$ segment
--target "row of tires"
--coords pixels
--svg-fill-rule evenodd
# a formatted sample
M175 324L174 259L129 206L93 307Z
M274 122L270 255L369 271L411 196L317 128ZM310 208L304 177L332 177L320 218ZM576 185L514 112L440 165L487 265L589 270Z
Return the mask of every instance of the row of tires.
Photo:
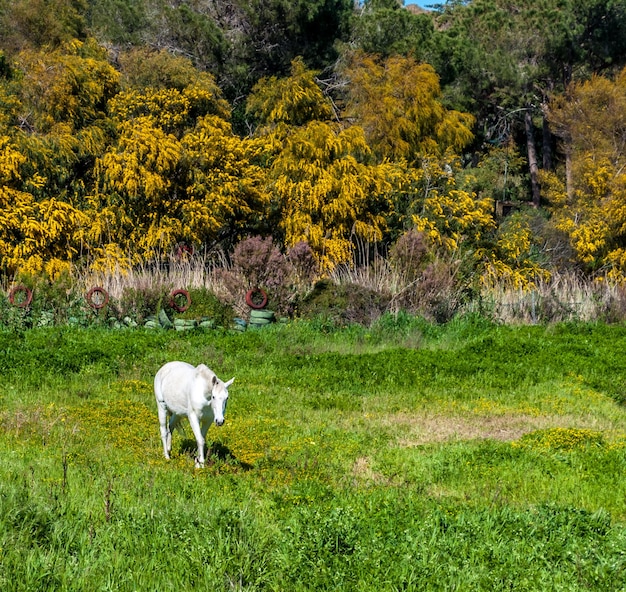
M15 306L21 308L27 308L31 304L33 296L32 290L24 285L16 285L10 291L8 297L10 303ZM264 290L256 288L247 291L245 298L247 305L251 308L253 312L265 313L264 309L268 301L268 297ZM95 311L103 308L109 303L109 294L104 288L97 286L90 289L85 296L86 301ZM191 306L191 298L189 292L183 289L175 289L170 295L170 305L176 312L185 312ZM258 318L262 320L270 317L261 314Z
M146 319L144 326L151 329L161 328L168 329L174 329L178 331L185 331L198 328L207 329L212 329L219 328L214 319L207 318L195 319L178 319L170 320L164 310L161 310L157 316L151 316ZM256 329L269 325L276 320L274 311L262 310L252 310L250 314L250 318L248 322L240 318L235 318L231 329L244 332L247 328Z
M266 310L252 310L248 322L240 318L235 318L231 327L234 330L243 332L247 329L256 329L264 327L276 321L274 312ZM173 328L178 331L184 331L196 328L205 328L212 329L216 328L216 322L212 319L175 319L172 323Z
M33 296L33 290L22 284L14 286L9 292L8 297L10 304L19 308L28 308L32 302ZM105 307L109 300L109 295L102 287L94 287L86 293L85 298L88 304L96 310Z

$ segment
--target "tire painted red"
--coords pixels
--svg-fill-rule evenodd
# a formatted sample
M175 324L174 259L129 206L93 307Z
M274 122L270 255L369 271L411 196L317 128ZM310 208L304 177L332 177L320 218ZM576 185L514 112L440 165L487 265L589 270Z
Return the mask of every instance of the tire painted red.
M86 297L87 302L93 309L98 310L104 308L108 303L109 299L109 295L107 291L101 287L97 286L92 288L87 292ZM95 295L99 299L97 300L93 299Z
M9 297L9 302L13 305L20 308L27 308L32 301L32 291L27 287L23 285L17 285L10 290ZM20 300L16 301L16 295L20 293L24 294L23 300L19 301Z
M187 290L181 289L177 289L172 292L170 296L170 307L179 312L183 312L187 310L191 304L191 298ZM185 296L185 302L183 305L179 305L176 299L177 296Z
M246 293L245 300L247 305L251 308L257 310L263 309L267 305L268 299L266 292L262 289L257 287L250 290ZM261 298L259 302L258 298L259 294Z

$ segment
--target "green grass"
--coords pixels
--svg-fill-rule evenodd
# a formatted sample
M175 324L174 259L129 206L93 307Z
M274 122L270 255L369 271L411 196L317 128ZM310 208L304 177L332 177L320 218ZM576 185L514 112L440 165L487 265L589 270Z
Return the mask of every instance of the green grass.
M437 327L410 317L385 317L372 328L352 327L338 330L322 322L287 324L247 333L45 328L0 334L0 590L25 590L620 590L626 588L626 413L624 407L626 327L601 325L495 326L473 317ZM189 431L174 434L173 460L163 459L151 381L160 365L174 359L207 363L224 380L236 375L224 427L210 429L210 461L204 470L193 469L194 442Z

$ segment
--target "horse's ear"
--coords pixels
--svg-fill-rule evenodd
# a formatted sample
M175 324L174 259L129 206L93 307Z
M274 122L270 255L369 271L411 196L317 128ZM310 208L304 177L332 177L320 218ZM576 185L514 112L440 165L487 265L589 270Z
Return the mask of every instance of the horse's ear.
M225 383L225 388L227 388L234 382L235 378L234 377Z

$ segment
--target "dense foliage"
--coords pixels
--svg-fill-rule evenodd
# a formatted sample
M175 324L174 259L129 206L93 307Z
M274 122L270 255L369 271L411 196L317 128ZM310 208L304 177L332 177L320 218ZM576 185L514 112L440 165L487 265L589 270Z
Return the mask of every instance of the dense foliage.
M206 252L218 246L227 252L247 236L271 237L284 252L302 242L309 243L321 274L352 260L356 240L390 247L407 232L420 232L429 250L442 258L461 257L468 283L489 285L500 280L524 288L566 268L621 281L625 274L622 155L621 150L626 2L545 0L512 4L499 0L447 1L432 12L406 9L395 0L369 0L355 7L345 0L165 3L157 0L134 2L55 0L53 10L39 2L4 0L0 7L0 269L5 280L27 273L54 277L75 267L102 270L127 268L176 253L181 244ZM501 205L518 213L511 219L503 218Z

